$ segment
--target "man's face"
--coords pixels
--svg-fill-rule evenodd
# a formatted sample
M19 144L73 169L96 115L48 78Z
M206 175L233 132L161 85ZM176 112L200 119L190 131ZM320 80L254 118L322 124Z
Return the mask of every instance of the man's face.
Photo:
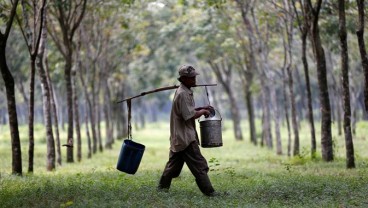
M184 84L188 87L194 87L196 84L196 76L192 77L183 77L184 79L183 78Z

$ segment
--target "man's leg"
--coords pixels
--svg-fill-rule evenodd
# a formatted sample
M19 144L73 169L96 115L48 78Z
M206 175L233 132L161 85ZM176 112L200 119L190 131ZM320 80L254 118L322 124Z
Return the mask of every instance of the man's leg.
M177 153L170 151L169 160L166 165L162 175L159 182L158 188L161 189L169 189L171 184L172 178L178 177L179 176L181 171L184 164L184 160L182 159L181 154L180 152Z
M214 189L207 174L209 170L209 168L206 160L202 155L199 148L197 143L193 141L183 152L183 158L189 168L196 179L196 182L198 186L202 193L206 195L211 195L214 191Z

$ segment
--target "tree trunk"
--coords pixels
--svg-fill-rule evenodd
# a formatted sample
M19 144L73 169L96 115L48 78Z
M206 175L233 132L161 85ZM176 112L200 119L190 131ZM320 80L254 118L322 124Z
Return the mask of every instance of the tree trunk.
M293 126L294 136L294 146L293 155L295 156L299 155L300 151L299 138L299 127L297 119L296 105L294 93L294 85L292 67L292 56L293 34L293 26L292 21L293 23L294 19L292 15L288 15L282 20L284 21L285 29L284 42L283 40L285 53L284 68L286 65L286 70L288 78L289 92L291 108L292 128ZM283 3L284 6L287 11L291 11L291 6L289 1L284 0Z
M87 158L91 158L92 156L92 149L90 133L89 128L89 113L87 112L89 107L88 107L89 105L86 97L86 102L85 102L86 107L85 118L85 125L87 138L88 148L88 153Z
M58 32L53 26L49 29L53 30L50 34L56 46L63 56L65 61L64 76L66 84L67 100L68 123L67 140L67 162L74 162L73 151L73 99L72 78L71 69L72 71L73 57L73 38L77 29L80 25L85 13L86 6L87 0L82 0L78 1L74 0L70 0L66 1L61 1L56 4L52 4L53 13L51 12L55 17L59 24Z
M321 117L322 115L321 126L321 138L322 156L323 160L328 161L333 161L333 151L331 129L331 115L329 95L328 89L327 78L327 74L325 54L322 45L319 32L319 28L318 24L320 8L321 8L322 0L317 0L316 8L312 8L313 12L312 37L312 43L314 50L316 60L317 64L317 72L318 82L320 93ZM312 3L308 0L310 6Z
M274 103L273 110L273 116L275 124L276 145L276 154L278 155L282 155L282 146L280 128L280 121L279 114L280 114L277 100L276 95L276 89L274 88L272 89L271 90L271 95L272 103Z
M28 160L28 172L31 173L33 172L34 150L34 89L35 83L34 85L35 79L35 67L36 69L35 62L35 55L33 58L31 55L31 72L30 77L29 96L29 103L28 108L29 106L28 117L28 131L29 141Z
M303 1L305 2L300 2L303 9L302 10L302 19L298 14L297 19L301 35L302 45L302 59L305 77L307 96L308 119L309 121L311 133L311 157L313 160L316 156L316 143L315 130L313 112L312 101L312 97L309 76L309 70L306 52L307 52L307 40L308 34L310 30L311 20L311 14L310 1ZM293 6L295 14L299 13L298 12L296 8L295 1L291 1Z
M337 103L336 101L337 107L336 105L337 111L337 117L338 131L338 135L341 136L342 134L341 118L342 113L341 112L341 101L336 95Z
M6 47L6 41L0 32L0 67L6 90L7 102L9 120L9 124L11 136L12 152L12 174L18 175L22 175L22 164L21 149L21 145L19 135L17 115L16 107L15 92L14 80L12 75L9 70L6 61L5 49Z
M253 98L251 88L250 90L253 80L253 72L257 70L257 65L255 62L252 39L248 37L249 39L250 44L249 49L249 58L248 56L249 61L245 60L245 63L247 67L247 69L243 68L242 72L243 76L242 77L241 75L244 88L246 106L247 110L250 136L250 141L255 145L257 145L257 139L255 123L255 119L253 103ZM248 49L244 46L244 50Z
M88 93L86 84L85 83L82 73L80 73L80 78L84 92L86 100L86 102L88 105L86 109L88 109L87 110L86 114L89 115L91 125L92 135L92 152L93 154L97 152L97 141L95 127L95 114L94 114L92 102ZM88 119L86 119L86 127L87 132L89 132L88 123ZM92 96L93 98L93 95Z
M116 131L117 139L119 140L125 137L127 137L128 133L127 116L127 111L125 107L125 105L118 105L116 108L115 119L116 127ZM117 90L116 97L125 97L125 91L124 93L125 88L125 84L123 83L122 83L118 86L122 86Z
M295 81L293 82L299 83L295 86L296 90L293 94L297 96L295 97L299 97L306 98L305 86L301 85L302 81L299 69L299 66L295 65L294 66L294 71L295 73L293 75ZM297 117L299 121L303 121L307 119L306 116L306 108L305 103L303 99L298 100L298 102L296 102L296 107ZM298 122L298 123L298 127L300 130L301 126L300 122Z
M283 80L284 80L283 84L283 88L284 106L285 118L287 126L288 136L287 151L287 155L290 156L291 156L291 133L289 117L289 101L288 99L289 97L287 93L286 87L287 79L285 71L285 67L283 67L282 70Z
M47 153L47 163L46 168L49 172L55 169L55 144L53 135L52 122L51 115L50 100L50 96L49 87L45 73L45 71L42 65L42 62L43 56L41 53L38 57L38 67L41 83L43 102L43 110L45 127L46 131Z
M314 159L316 158L316 141L315 130L313 113L312 100L312 96L310 84L309 75L309 70L306 52L307 48L307 31L302 34L302 59L304 70L306 86L307 94L308 117L308 118L310 126L311 136L311 158Z
M49 85L50 96L51 100L50 101L51 107L53 114L54 124L56 140L56 160L59 165L62 165L61 148L60 140L59 127L57 108L55 96L53 89L52 84L49 73L48 65L48 61L46 53L47 50L45 50L45 71L47 79L47 81Z
M243 140L242 131L241 132L240 122L241 124L239 110L232 90L230 85L231 81L230 82L231 76L231 66L224 66L227 65L223 62L220 64L215 63L211 61L208 61L208 62L212 69L215 73L216 76L223 86L227 95L228 95L230 104L230 111L233 122L233 125L235 137L236 140ZM224 79L223 74L225 74L225 78Z
M346 168L355 168L354 149L351 128L351 119L350 121L351 114L350 103L349 80L349 72L348 57L347 34L346 30L345 9L345 0L339 0L339 31L341 51L341 66L342 72L341 76L342 80L343 102L344 110L344 130L345 134L346 156Z
M7 102L9 121L10 132L11 136L12 154L12 174L18 175L22 175L22 163L21 150L21 146L19 134L16 105L15 94L15 88L13 76L9 70L6 60L6 45L9 34L13 21L15 14L16 8L18 4L18 0L15 0L13 4L10 16L7 25L4 35L0 30L0 68L1 72L4 82L6 90Z
M270 103L270 99L269 101L270 96L268 84L265 81L266 77L262 77L264 78L259 78L261 79L262 91L261 100L262 98L262 111L263 115L262 118L262 140L261 145L265 144L263 143L265 142L268 148L271 149L273 148L272 136L271 123Z
M100 91L101 85L101 80L99 80L98 83L98 85L96 93L97 97L96 95L94 102L95 102L95 112L97 115L97 121L96 126L97 124L97 129L98 147L100 152L103 152L102 136L101 133L101 109L100 111L101 106L99 98Z
M358 26L356 33L360 52L362 65L364 72L365 81L364 94L364 98L365 110L367 113L368 109L368 59L365 47L364 32L364 23L365 13L364 8L365 10L365 6L364 0L356 0L358 8L358 13L359 17Z
M105 92L104 101L103 105L104 105L105 125L106 123L105 130L106 134L105 132L106 137L105 142L105 148L110 149L112 149L113 140L112 131L110 124L110 111L109 106L111 98L110 97L110 90L108 86L107 80L106 78L104 82L105 88L104 86Z
M65 78L67 97L67 107L68 119L67 140L67 162L69 163L73 163L74 161L73 148L74 144L73 135L73 124L74 126L73 117L73 97L72 80L72 76L71 72L72 68L72 50L70 47L69 51L70 50L66 59L65 70L65 74L64 72Z
M296 114L295 99L293 87L293 76L291 70L291 66L290 64L287 68L289 89L290 93L291 109L292 122L292 126L294 131L294 146L293 155L296 156L300 154L300 153L299 134L297 116Z
M90 111L91 119L91 126L92 132L93 144L92 142L93 151L94 155L97 151L98 143L98 133L96 130L97 126L96 124L98 121L98 115L96 115L96 108L95 99L96 101L95 94L95 89L94 85L95 83L94 82L90 84L92 85L91 88L92 93L91 98L92 96L91 103L91 107ZM93 69L93 74L92 78L95 79L94 73L95 75L95 69Z
M255 117L254 113L253 100L252 93L249 88L249 86L245 91L246 103L248 115L248 119L250 131L250 138L251 142L255 145L257 145L257 138L256 134Z
M46 75L43 62L44 58L44 52L46 41L47 35L47 31L45 26L46 22L46 16L45 11L40 17L44 23L43 25L41 24L42 28L40 46L39 52L37 55L37 66L41 82L42 93L43 101L43 110L44 120L46 131L47 154L47 163L46 168L49 172L55 169L55 145L53 133L52 124L50 101L51 99L49 85Z
M81 146L82 144L81 139L80 124L79 117L78 100L76 84L77 81L76 76L77 71L73 71L73 81L72 79L73 85L73 89L74 95L73 93L74 99L73 98L74 102L73 101L74 107L75 124L77 139L77 161L80 162L82 158L82 150Z
M97 125L98 129L98 139L99 151L102 152L103 152L103 144L102 140L101 127L101 121L102 123L101 118L101 105L99 101L97 101L97 117L98 121Z

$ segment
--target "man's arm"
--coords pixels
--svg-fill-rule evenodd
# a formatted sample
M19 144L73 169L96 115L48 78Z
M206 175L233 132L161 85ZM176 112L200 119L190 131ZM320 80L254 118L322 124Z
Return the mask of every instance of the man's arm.
M210 111L206 109L199 109L201 110L196 110L195 115L194 114L193 119L196 119L203 115L205 115L207 117L210 113Z

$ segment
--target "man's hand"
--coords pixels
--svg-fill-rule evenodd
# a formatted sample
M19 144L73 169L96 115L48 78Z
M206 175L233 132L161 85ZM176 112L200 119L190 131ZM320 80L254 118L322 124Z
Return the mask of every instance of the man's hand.
M193 118L196 119L203 115L207 118L209 116L210 112L209 110L202 108L199 110L196 109L196 113Z
M195 108L196 112L197 111L204 109L209 110L209 111L215 109L211 106L210 105L206 106Z
M203 111L203 116L204 114L205 118L208 118L210 114L210 111L206 109L202 109L201 111Z

